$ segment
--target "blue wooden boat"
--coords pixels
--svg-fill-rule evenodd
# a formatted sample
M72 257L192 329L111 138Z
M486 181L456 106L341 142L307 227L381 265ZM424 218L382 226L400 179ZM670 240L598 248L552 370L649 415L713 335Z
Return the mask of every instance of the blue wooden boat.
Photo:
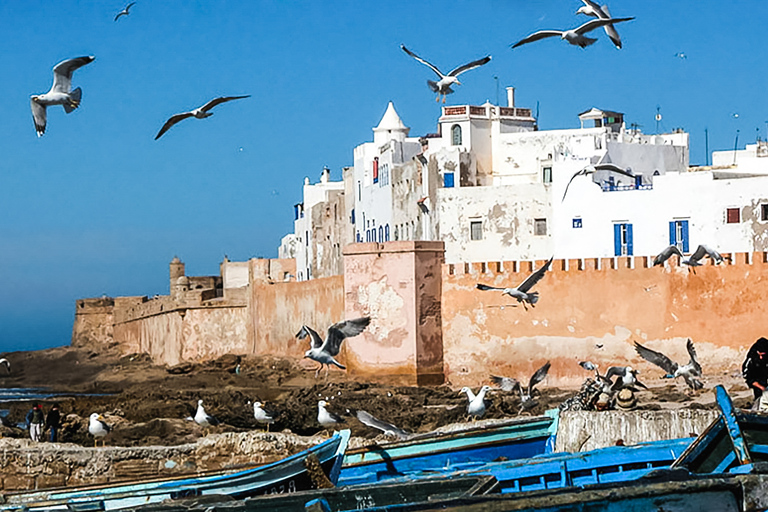
M332 484L336 483L350 435L350 430L342 430L326 441L295 455L268 465L238 471L220 472L201 475L72 488L62 488L37 491L3 494L0 511L73 511L116 510L169 500L212 495L232 499L241 499L258 495L284 493L316 488L314 480L327 478ZM317 475L321 468L323 475Z
M638 479L654 471L669 467L687 448L695 438L680 439L657 441L628 446L617 446L576 453L558 453L545 455L523 460L490 463L480 468L473 469L470 473L479 473L493 475L498 482L498 493L513 493L593 485L616 482L626 482Z
M339 485L351 485L377 482L409 475L422 476L431 472L449 472L480 465L495 460L507 460L528 458L552 451L558 423L558 410L550 410L542 416L511 420L457 431L417 435L404 441L368 446L347 451L339 479Z

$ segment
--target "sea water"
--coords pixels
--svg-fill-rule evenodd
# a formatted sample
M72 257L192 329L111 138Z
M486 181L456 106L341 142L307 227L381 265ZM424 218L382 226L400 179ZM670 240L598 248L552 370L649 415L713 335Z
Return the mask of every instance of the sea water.
M104 396L104 394L76 393L57 392L49 389L41 388L0 388L0 403L50 400L56 398L62 397L83 396ZM6 418L9 414L11 410L0 408L0 417ZM15 426L21 428L27 428L26 423L20 423Z

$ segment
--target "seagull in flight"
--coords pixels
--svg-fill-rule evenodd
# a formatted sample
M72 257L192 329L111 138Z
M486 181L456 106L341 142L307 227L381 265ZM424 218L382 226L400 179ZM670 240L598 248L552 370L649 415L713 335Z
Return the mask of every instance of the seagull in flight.
M436 82L429 80L427 82L431 90L437 93L436 101L440 101L441 95L445 104L445 96L454 92L451 88L452 84L461 85L457 77L464 72L481 66L492 60L490 55L483 58L458 67L454 69L447 74L442 73L438 68L409 50L405 46L401 44L402 50L410 56L430 68L441 78Z
M701 260L707 257L711 259L715 265L722 263L726 259L730 259L723 256L717 251L705 245L700 244L691 256L686 258L676 245L671 245L664 249L654 260L654 266L659 265L663 265L665 261L674 255L678 256L681 264L687 265L695 274L695 267L702 265Z
M155 140L159 139L163 134L176 124L181 121L188 118L193 117L197 119L203 119L211 116L214 114L210 110L220 104L231 101L250 97L250 95L244 95L242 96L232 96L215 98L204 105L191 111L178 114L171 116L165 123L156 136Z
M193 419L198 424L203 427L215 426L219 424L219 421L215 417L211 416L205 412L203 405L203 400L199 398L198 403L198 407L195 415Z
M623 367L616 366L608 368L608 369L604 377L609 380L614 376L618 378L613 382L612 391L616 392L626 387L632 387L637 386L648 389L644 384L637 379L637 375L639 371L629 366Z
M297 338L302 340L309 336L311 339L311 345L309 350L305 354L304 358L308 358L320 363L320 367L316 370L316 379L323 366L326 366L326 376L331 363L343 370L347 368L335 360L334 356L338 356L341 344L345 338L355 336L363 332L370 322L370 317L362 317L356 319L339 322L330 326L325 341L321 339L318 333L308 326L304 325L296 335Z
M696 391L703 388L703 383L696 378L702 376L702 369L697 359L695 349L691 339L688 338L686 346L690 359L686 365L681 365L673 361L665 355L661 353L645 347L635 341L635 348L638 354L644 359L660 367L667 373L663 378L671 378L675 379L682 376L686 383L692 390Z
M551 365L548 360L543 366L536 370L529 380L527 388L522 386L518 380L508 377L491 376L491 380L505 392L512 392L517 391L521 399L521 411L529 409L537 404L533 399L535 386L546 378Z
M584 176L592 174L599 171L605 171L617 173L634 179L635 175L630 170L622 168L612 163L602 163L604 164L589 165L573 174L566 186L561 202L563 202L566 196L571 183L578 176Z
M583 14L600 19L612 19L607 6L602 6L591 0L581 0L585 4L577 10L576 14ZM622 46L620 37L614 26L611 23L603 27L607 35L617 48L621 50Z
M0 364L4 365L6 368L8 373L10 374L11 372L11 365L9 361L5 358L0 358Z
M115 16L114 21L117 21L120 17L125 15L126 16L130 14L129 12L130 8L137 2L130 2L122 11Z
M362 423L368 426L382 431L386 435L394 436L401 440L407 439L411 434L402 429L384 421L378 419L369 413L363 410L357 410L356 415L357 419Z
M508 288L494 287L479 283L476 284L477 289L484 291L495 290L499 290L504 294L508 295L523 304L524 308L527 310L526 302L533 307L539 298L538 292L530 292L529 290L542 279L553 261L552 256L545 264L526 278L520 285L515 288Z
M632 16L628 18L609 18L605 19L599 18L591 20L574 29L564 31L556 30L544 30L538 31L513 44L512 49L528 43L537 41L545 38L557 36L571 44L579 46L583 48L592 44L598 40L584 35L594 29L634 19Z
M79 107L82 95L81 87L71 90L71 81L73 72L83 66L93 61L96 57L90 56L83 56L62 61L53 68L54 79L52 87L47 93L31 96L30 102L33 119L38 137L42 136L45 132L47 119L47 107L53 105L62 105L66 113L70 113Z
M476 396L469 387L463 387L460 391L460 393L465 393L469 401L467 407L467 414L473 418L480 418L485 414L487 407L485 401L485 396L487 392L492 391L491 386L483 385Z

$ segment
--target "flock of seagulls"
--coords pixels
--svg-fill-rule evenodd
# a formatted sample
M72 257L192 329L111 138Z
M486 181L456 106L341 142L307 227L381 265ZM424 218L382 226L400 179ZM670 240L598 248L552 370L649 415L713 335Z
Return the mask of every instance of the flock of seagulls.
M725 260L731 258L722 256L719 252L706 245L699 245L689 258L686 258L678 246L673 244L667 247L654 258L653 266L662 266L667 260L673 256L678 256L680 264L686 265L691 270L695 273L695 267L702 265L701 261L706 258L710 258L715 265L721 264Z

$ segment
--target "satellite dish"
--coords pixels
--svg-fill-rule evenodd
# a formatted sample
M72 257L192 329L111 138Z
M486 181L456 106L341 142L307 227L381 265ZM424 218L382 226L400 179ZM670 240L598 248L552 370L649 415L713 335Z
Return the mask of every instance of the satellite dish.
M658 112L655 116L655 120L658 122L662 120L662 115L659 113Z

